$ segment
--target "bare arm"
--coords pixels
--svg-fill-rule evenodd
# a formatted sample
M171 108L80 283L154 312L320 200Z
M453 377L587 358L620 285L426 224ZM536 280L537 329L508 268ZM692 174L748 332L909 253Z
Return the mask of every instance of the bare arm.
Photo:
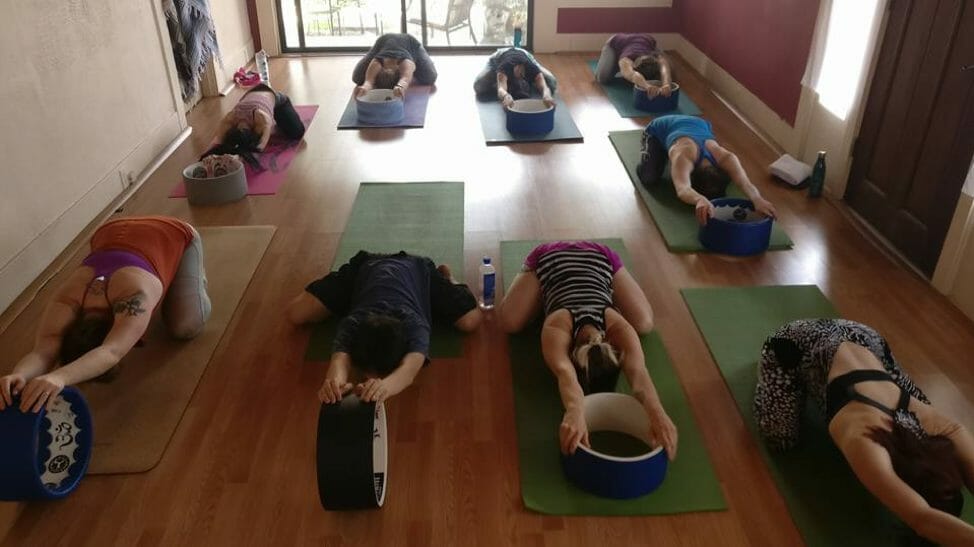
M693 163L685 154L686 148L674 146L669 151L671 175L676 193L680 200L695 207L695 215L700 225L705 225L714 212L714 208L710 200L693 189L691 185L690 174L694 168Z
M63 366L52 372L38 376L29 381L24 387L19 409L24 412L30 411L37 412L46 404L50 404L66 385L76 384L101 375L119 362L124 355L136 344L148 326L152 308L154 304L142 290L130 296L113 302L114 321L112 327L101 345L89 351L74 361Z
M571 345L570 320L567 313L557 313L549 316L542 329L541 338L543 357L547 365L556 378L561 400L565 410L559 433L562 453L574 453L579 444L589 445L587 426L584 419L584 393L578 382L576 374L568 354Z
M356 393L365 401L383 401L399 393L411 385L416 376L426 361L426 356L418 352L410 352L404 356L399 366L390 374L382 379L370 379L356 386Z
M382 63L377 59L372 59L369 63L366 70L363 83L355 89L356 95L361 95L374 88L375 79L382 69Z
M964 483L969 492L974 492L974 437L969 430L956 423L948 435L954 444L956 453L961 463Z
M657 58L660 70L662 86L668 86L672 87L672 71L667 56L660 54Z
M539 72L535 78L535 86L542 95L542 98L548 106L552 106L554 102L552 98L551 92L547 85L546 81L543 74Z
M261 137L257 147L259 151L263 151L266 147L272 132L272 124L270 119L268 119L267 114L263 112L258 112L255 122L254 128L257 133L261 135Z
M503 72L499 71L496 73L497 95L498 99L505 107L509 107L513 102L513 98L508 91L507 84L507 76Z
M652 439L659 445L663 445L670 459L675 459L677 448L677 430L664 409L654 384L646 368L645 357L636 331L614 310L607 310L606 319L610 322L607 333L616 348L622 351L621 368L629 383L633 395L643 406L650 420L650 431Z
M101 346L90 351L71 363L63 366L53 373L67 385L75 384L99 376L114 366L131 350L148 328L151 316L151 311L155 305L143 291L139 291L129 296L113 302L114 321L112 327Z
M920 535L938 544L951 545L974 545L974 527L951 515L933 508L915 491L896 475L887 451L879 445L869 439L859 438L840 447L855 474L867 489L882 503Z
M405 58L399 63L400 77L397 83L396 87L398 87L400 96L404 96L405 93L412 81L416 66L414 62Z
M704 144L717 161L717 166L729 174L731 179L754 204L756 210L770 217L776 217L776 212L772 204L762 196L760 192L749 179L737 156L721 146L715 140L708 140Z
M618 63L622 77L641 89L645 89L648 85L644 77L639 72L635 71L633 60L628 58L623 58L618 61Z
M349 354L345 352L334 352L331 357L325 379L318 392L318 397L321 402L326 403L335 403L340 401L345 393L352 389L352 385L348 381L349 373L351 365L351 360Z

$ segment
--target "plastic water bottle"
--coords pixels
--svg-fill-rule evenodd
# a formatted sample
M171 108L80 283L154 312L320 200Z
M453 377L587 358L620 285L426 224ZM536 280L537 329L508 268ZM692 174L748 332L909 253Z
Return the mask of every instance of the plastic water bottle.
M521 24L517 23L514 27L513 34L513 44L515 48L520 48L522 40L523 33Z
M494 308L495 290L495 286L496 272L489 256L485 256L479 269L480 275L480 293L481 297L479 305L483 309L488 310Z
M262 82L269 85L270 81L269 76L268 58L266 52L262 49L255 54L255 63Z
M809 197L816 198L820 197L823 191L826 173L826 151L819 151L817 160L813 167L808 193Z

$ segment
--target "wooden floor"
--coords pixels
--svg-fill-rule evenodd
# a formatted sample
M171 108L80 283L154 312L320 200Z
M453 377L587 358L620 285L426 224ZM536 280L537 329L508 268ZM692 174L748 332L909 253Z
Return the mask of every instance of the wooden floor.
M707 255L669 253L607 138L607 131L640 128L647 120L621 119L592 79L583 54L539 56L560 79L560 90L586 142L485 147L470 87L483 57L436 57L441 79L430 103L425 129L336 132L335 126L349 96L353 57L275 59L271 62L273 83L290 94L295 104L318 103L321 108L279 193L219 207L190 207L185 200L166 198L182 168L202 152L218 120L240 96L205 100L189 115L194 133L124 207L124 214L171 214L203 226L274 224L279 229L213 358L159 466L145 474L87 477L69 498L55 503L0 504L0 534L4 545L549 545L797 545L802 541L678 291L681 287L816 283L846 317L874 325L891 340L894 351L935 403L962 421L974 416L974 373L962 356L974 354L974 325L919 277L892 261L852 226L838 205L777 186L763 173L776 156L710 93L700 76L681 65L681 84L711 120L719 140L738 153L755 182L777 206L784 227L796 243L794 249L743 260ZM466 279L474 280L480 255L499 257L499 242L504 239L623 237L632 257L631 271L646 291L657 315L657 325L688 397L729 504L728 511L655 517L569 518L543 516L525 510L520 498L511 380L506 341L493 320L466 340L464 359L438 360L421 374L416 385L389 402L391 450L390 490L381 512L325 513L318 503L313 462L318 389L326 367L301 361L308 334L285 327L281 306L308 281L328 271L360 181L424 181L461 180L466 183L465 223ZM0 337L2 371L28 350L33 325L59 274Z

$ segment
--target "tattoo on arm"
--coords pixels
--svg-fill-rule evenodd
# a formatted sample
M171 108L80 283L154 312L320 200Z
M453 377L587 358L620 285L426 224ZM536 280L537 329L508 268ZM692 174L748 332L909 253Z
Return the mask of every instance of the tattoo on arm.
M115 301L113 304L113 312L117 315L125 315L129 317L134 317L146 312L147 311L143 306L144 295L141 291L130 296L120 300Z

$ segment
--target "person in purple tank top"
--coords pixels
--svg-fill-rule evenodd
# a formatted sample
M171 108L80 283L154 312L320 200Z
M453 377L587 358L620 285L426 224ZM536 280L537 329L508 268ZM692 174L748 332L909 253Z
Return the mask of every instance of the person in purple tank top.
M265 150L275 126L289 139L296 141L302 139L305 131L304 124L287 96L262 83L249 90L234 107L221 121L210 147L201 157L217 154L236 154L252 165L259 165L253 154Z
M644 89L650 98L660 95L667 97L671 94L673 83L673 73L668 59L657 47L655 39L645 34L615 34L603 46L596 70L596 80L601 83L608 83L620 72L622 77L640 89ZM659 82L654 84L649 82Z

